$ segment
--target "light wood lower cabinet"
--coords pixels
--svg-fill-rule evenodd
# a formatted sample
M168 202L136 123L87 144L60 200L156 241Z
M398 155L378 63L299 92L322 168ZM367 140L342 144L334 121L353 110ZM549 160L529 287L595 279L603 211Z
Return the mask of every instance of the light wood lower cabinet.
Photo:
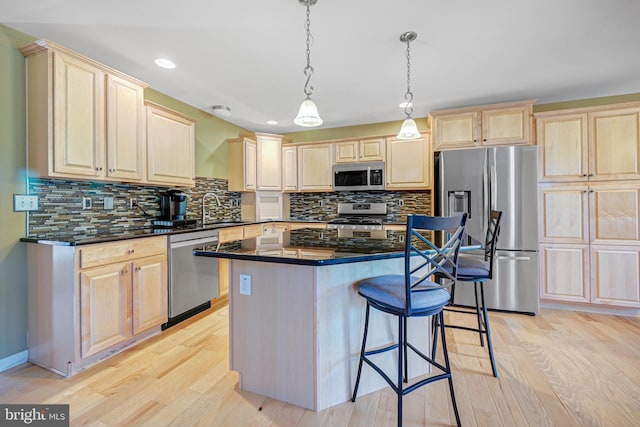
M27 272L29 311L28 315L29 349L29 360L65 376L69 376L160 331L162 323L167 322L167 246L166 235L105 243L70 246L52 245L31 243L27 244L27 258L30 265L39 266Z
M625 182L603 182L588 184L541 184L539 188L539 221L541 298L547 300L631 307L640 307L640 181Z

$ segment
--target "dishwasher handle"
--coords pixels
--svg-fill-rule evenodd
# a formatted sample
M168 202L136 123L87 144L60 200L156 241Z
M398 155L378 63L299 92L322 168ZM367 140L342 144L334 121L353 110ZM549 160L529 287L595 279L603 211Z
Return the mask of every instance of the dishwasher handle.
M176 242L172 242L170 245L171 249L197 245L214 244L218 243L218 237L204 237L206 238L195 239Z

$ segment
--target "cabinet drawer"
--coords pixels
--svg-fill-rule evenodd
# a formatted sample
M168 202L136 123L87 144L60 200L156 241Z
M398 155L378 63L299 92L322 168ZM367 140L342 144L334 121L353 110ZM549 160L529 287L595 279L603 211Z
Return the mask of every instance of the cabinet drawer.
M156 237L126 240L114 242L95 244L79 247L78 252L79 268L83 269L116 262L159 254L166 254L167 246L165 235Z
M244 232L243 236L244 238L248 238L257 237L262 235L262 224L254 224L250 225L244 226Z
M219 242L221 243L243 239L244 234L243 229L245 227L239 226L241 227L235 227L223 228L219 229L218 234Z

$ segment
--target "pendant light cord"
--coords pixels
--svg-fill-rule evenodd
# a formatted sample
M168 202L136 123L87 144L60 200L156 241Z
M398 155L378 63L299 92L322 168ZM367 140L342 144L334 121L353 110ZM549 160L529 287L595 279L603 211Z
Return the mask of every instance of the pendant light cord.
M412 102L413 98L413 95L410 88L410 41L411 41L408 37L406 40L407 47L406 45L407 70L407 91L404 96L405 100L405 104L404 111L407 117L410 117L413 112Z
M310 6L307 0L306 7L306 20L305 24L306 34L306 60L307 58L306 66L304 69L304 73L307 78L305 83L304 90L305 95L309 98L312 94L314 89L312 85L310 85L310 81L314 71L312 65L311 67L310 58L311 35L310 30Z

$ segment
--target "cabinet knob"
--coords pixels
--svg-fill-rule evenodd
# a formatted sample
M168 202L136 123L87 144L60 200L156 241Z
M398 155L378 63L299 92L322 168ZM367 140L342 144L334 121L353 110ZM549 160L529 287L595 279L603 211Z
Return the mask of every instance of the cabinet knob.
M592 177L595 175L592 173L587 176Z
M488 140L486 138L482 140L485 142Z
M582 174L583 177L587 177L587 174Z

